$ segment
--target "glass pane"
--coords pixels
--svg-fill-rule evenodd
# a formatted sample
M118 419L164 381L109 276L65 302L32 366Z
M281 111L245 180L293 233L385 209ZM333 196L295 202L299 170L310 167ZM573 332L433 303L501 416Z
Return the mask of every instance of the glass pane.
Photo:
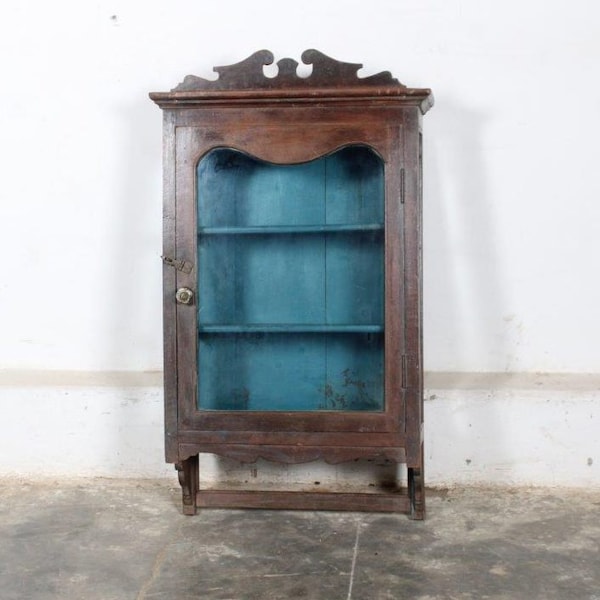
M213 150L198 165L198 236L199 408L205 410L283 410L287 411L340 410L383 411L383 223L384 187L382 162L370 149L358 146L345 148L331 155L302 165L271 165L230 149Z

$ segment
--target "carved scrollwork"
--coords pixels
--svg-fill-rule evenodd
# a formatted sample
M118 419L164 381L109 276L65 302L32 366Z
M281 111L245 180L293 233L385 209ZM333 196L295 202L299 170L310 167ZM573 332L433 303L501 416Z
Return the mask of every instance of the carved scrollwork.
M363 78L358 77L357 72L363 65L359 63L349 63L338 61L313 48L303 51L301 58L304 64L312 66L312 73L306 77L299 76L297 72L298 62L290 57L277 60L278 72L275 77L268 77L264 74L263 67L274 63L274 54L267 50L259 50L241 62L231 65L212 68L220 76L215 80L209 80L189 74L172 92L186 92L206 90L216 91L262 89L264 90L313 87L382 86L390 86L407 89L387 71Z
M182 506L184 514L191 515L196 513L196 497L199 487L198 454L174 464L178 474L178 478L182 491Z

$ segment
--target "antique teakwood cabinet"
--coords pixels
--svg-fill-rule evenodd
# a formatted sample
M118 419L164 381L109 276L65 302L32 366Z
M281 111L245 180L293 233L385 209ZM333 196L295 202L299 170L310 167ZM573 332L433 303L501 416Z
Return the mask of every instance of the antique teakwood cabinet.
M194 514L198 506L403 511L418 519L424 517L421 297L421 117L433 103L430 90L407 88L386 72L360 79L356 73L362 65L338 62L315 50L306 50L301 59L313 68L310 76L298 77L296 60L280 59L276 77L266 77L262 68L274 62L271 52L261 50L238 64L213 69L220 75L214 82L190 75L171 92L149 94L164 111L164 315L166 460L176 464L183 491L183 513ZM332 464L364 458L406 463L407 481L390 490L347 492L200 489L198 453L212 453L249 463L261 458L279 463L298 463L321 459Z

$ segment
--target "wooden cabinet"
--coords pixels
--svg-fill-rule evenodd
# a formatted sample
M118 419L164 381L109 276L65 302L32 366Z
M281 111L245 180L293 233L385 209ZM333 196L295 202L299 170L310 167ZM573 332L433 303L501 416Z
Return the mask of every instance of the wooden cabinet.
M220 77L213 81L190 76L170 92L149 94L164 112L164 322L166 458L179 469L185 514L205 506L403 511L418 519L424 517L421 298L421 117L432 104L430 90L406 88L386 72L362 79L355 75L361 65L338 62L313 49L301 56L313 69L308 77L298 77L293 59L279 60L277 77L265 77L262 66L273 63L272 53L261 50L239 64L215 68ZM382 458L407 465L408 480L393 490L370 492L308 492L199 489L198 453L214 453L250 463L260 458L281 463L296 463L322 459L332 464L362 458Z

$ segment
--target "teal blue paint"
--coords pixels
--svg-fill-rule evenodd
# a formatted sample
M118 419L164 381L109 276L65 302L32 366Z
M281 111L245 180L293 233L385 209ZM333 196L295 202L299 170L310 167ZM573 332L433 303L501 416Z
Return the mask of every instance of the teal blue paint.
M211 151L198 165L198 226L199 408L206 410L275 410L298 411L331 410L383 411L383 209L384 187L382 162L369 148L350 147L306 164L289 166L267 164L228 148Z
M200 377L200 408L207 410L274 410L299 411L322 410L382 410L382 334L347 334L295 333L294 335L275 333L218 334L206 333L200 335L200 354L202 358Z
M325 265L323 260L325 245L324 236L306 235L280 236L262 235L258 236L199 236L199 324L325 323Z
M382 262L383 232L372 232L370 233L358 233L351 236L327 235L325 259L326 267L326 322L333 324L353 323L362 325L371 324L383 324L383 273Z

